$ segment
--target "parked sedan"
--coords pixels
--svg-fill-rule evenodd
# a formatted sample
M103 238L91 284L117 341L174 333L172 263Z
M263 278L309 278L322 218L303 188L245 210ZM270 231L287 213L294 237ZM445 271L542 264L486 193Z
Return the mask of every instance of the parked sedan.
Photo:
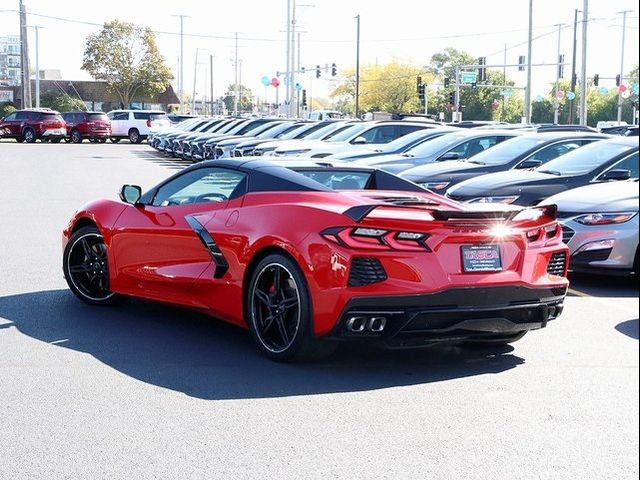
M421 144L450 132L456 131L456 129L448 127L433 128L418 130L403 136L387 144L381 145L371 145L364 149L333 154L328 157L332 160L349 161L354 161L391 154L401 154Z
M334 123L334 121L322 121L320 122L304 122L295 126L292 130L288 131L270 139L257 137L254 139L249 139L237 145L233 152L234 157L256 156L255 150L269 143L274 144L280 141L295 140L306 138L325 127Z
M293 147L300 149L304 149L307 142L311 140L326 140L350 128L354 124L360 121L331 121L330 123L301 139L292 139L267 142L255 148L253 152L255 156L274 156L277 149L286 149L290 152Z
M466 159L474 156L508 139L521 135L522 133L514 130L512 131L464 129L460 129L417 146L399 155L385 155L357 161L358 164L377 167L392 173L397 174L418 166L440 161Z
M558 215L563 228L563 239L571 251L570 268L575 271L625 275L631 273L637 274L639 269L639 223L638 219L639 205L638 182L618 182L592 185L567 191L551 197L544 201L543 205L558 205Z
M615 137L593 143L555 159L534 170L514 170L486 175L464 181L447 190L447 196L456 200L475 203L499 203L523 205L536 205L546 198L564 191L593 183L634 179L638 178L639 171L638 140L624 137Z
M234 151L237 146L244 142L259 139L274 139L281 135L285 134L297 128L301 124L293 121L284 121L280 122L274 122L263 125L261 129L255 129L246 135L220 141L216 145L214 154L215 158L232 158L235 156ZM198 158L196 154L193 158Z
M444 194L448 188L465 180L490 173L516 169L529 169L538 167L551 160L594 141L606 138L605 135L586 133L547 133L539 134L533 133L510 139L492 148L463 161L449 161L426 164L403 172L402 176L437 193Z

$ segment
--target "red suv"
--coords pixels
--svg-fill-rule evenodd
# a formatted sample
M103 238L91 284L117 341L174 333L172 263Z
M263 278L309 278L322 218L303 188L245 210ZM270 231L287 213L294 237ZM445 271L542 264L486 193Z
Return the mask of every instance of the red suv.
M33 143L38 139L58 143L65 137L67 132L65 123L61 115L57 111L42 109L32 109L30 110L21 110L12 113L0 120L0 137L7 138L14 138L19 142Z
M67 125L67 136L66 140L75 143L81 143L85 137L92 142L104 143L111 135L111 123L106 114L102 112L69 112L62 114L62 116Z

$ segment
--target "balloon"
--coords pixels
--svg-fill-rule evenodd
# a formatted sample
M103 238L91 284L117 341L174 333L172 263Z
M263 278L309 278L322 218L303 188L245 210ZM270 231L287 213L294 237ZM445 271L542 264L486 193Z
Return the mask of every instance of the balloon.
M542 95L538 95L535 100L537 101L535 102L543 102L544 100L544 99Z
M599 92L600 94L604 95L608 93L609 89L607 87L603 86L604 87L600 87Z
M620 93L625 93L623 92L627 91L627 89L626 85L622 84L618 87L618 89Z
M620 94L623 99L627 99L631 96L631 92L629 90L626 90Z
M500 104L501 103L497 100L494 100L492 103L492 108L495 109L499 108Z
M270 85L271 83L271 79L267 76L266 75L261 78L261 82L265 87Z
M276 88L278 88L280 84L280 80L276 77L275 77L271 79L271 85Z
M574 100L576 98L576 94L573 92L567 92L566 96L568 100Z
M633 94L638 95L639 95L640 91L640 84L636 83L634 83L632 88Z
M303 88L302 84L298 83L296 83L294 87L296 91L300 92Z
M556 94L557 98L559 99L563 99L565 96L565 92L561 90L558 90Z

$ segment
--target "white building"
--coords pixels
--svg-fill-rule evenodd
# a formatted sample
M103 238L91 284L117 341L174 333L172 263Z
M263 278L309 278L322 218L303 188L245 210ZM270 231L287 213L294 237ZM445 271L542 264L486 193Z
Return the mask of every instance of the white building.
M21 69L20 66L20 37L16 35L11 35L9 36L0 36L0 85L16 85L20 84Z

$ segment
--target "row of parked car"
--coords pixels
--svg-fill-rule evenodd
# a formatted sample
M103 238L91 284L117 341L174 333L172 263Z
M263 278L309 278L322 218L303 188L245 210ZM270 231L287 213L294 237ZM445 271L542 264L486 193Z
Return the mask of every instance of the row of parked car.
M166 128L171 124L169 117L163 111L141 110L116 110L108 113L83 111L61 113L48 109L26 109L13 112L0 120L0 138L14 138L17 142L33 143L38 140L58 143L64 140L68 142L81 143L86 139L96 143L104 143L109 139L112 143L117 143L123 139L127 139L132 143L140 143L145 140L152 130Z
M532 205L550 203L558 205L565 241L572 250L572 270L589 272L593 271L621 274L638 273L638 202L639 150L637 136L612 136L586 127L543 125L445 125L423 119L384 121L333 120L317 122L280 119L197 118L187 120L172 128L150 132L149 143L155 149L168 155L194 161L238 157L261 157L280 161L303 157L315 161L336 163L343 162L376 167L408 179L425 188L459 201L474 204Z

